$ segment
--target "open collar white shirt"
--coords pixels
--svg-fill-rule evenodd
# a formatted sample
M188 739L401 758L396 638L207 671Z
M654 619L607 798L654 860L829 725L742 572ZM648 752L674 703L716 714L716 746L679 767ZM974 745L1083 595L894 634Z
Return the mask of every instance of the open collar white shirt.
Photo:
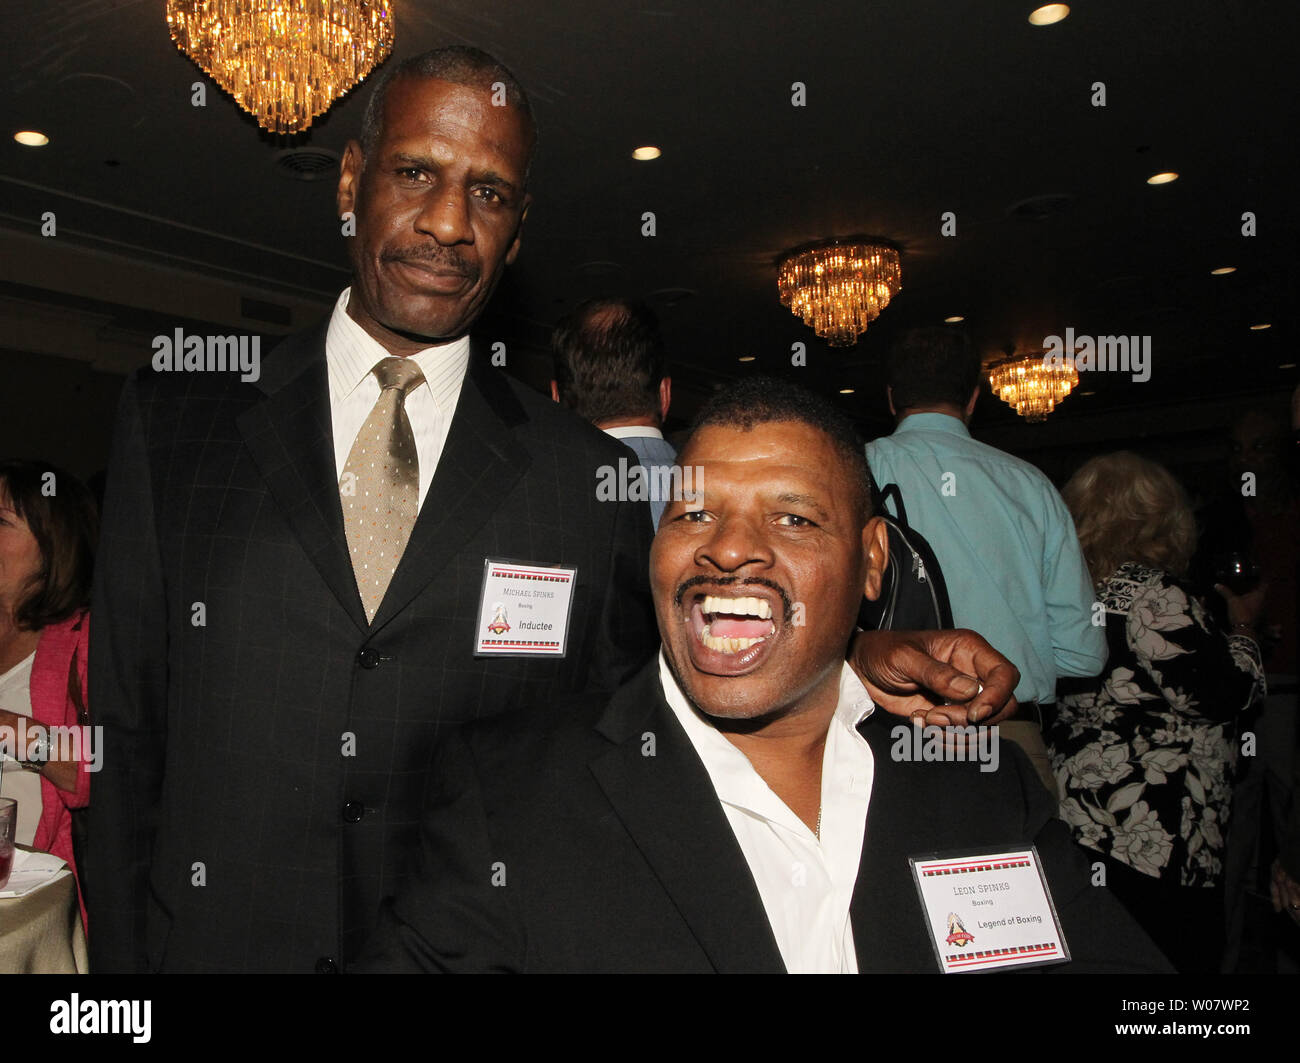
M390 353L347 314L350 287L339 295L329 323L325 347L337 478L342 476L351 448L380 395L380 386L372 371L377 362ZM406 395L405 406L413 434L419 466L419 506L423 505L443 450L468 366L471 347L468 335L448 343L432 346L411 356L420 367L426 380Z
M786 968L791 973L858 973L850 916L850 904L856 884L874 775L874 757L857 727L875 709L871 697L847 663L840 673L838 704L828 732L823 760L820 839L767 785L745 755L691 706L675 679L661 650L660 678L665 697L703 763L752 874Z

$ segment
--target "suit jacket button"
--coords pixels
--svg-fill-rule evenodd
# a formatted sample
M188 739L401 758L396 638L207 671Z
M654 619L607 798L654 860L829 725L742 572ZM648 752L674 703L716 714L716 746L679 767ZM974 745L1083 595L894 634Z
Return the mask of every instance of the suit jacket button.
M343 806L342 815L345 822L352 823L358 822L363 818L364 810L364 805L360 802L354 801L350 801Z
M357 659L359 665L366 669L374 669L380 664L381 658L379 652L375 649L371 647L365 647L359 653Z
M335 960L329 957L320 957L315 964L315 971L319 974L338 974L338 966Z

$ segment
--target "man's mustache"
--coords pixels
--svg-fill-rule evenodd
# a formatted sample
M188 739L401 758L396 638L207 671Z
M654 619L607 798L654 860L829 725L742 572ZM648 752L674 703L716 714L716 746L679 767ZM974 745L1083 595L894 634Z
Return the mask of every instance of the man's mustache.
M467 277L476 277L478 272L474 265L465 261L456 248L435 247L431 248L420 248L391 250L382 252L380 258L382 262L409 262L432 267L440 272L460 274Z
M774 591L780 596L783 607L783 617L791 616L793 607L792 602L785 589L774 581L761 577L712 577L700 575L689 579L681 584L675 593L674 604L680 606L685 594L693 588L704 585L723 587L754 585L761 585Z

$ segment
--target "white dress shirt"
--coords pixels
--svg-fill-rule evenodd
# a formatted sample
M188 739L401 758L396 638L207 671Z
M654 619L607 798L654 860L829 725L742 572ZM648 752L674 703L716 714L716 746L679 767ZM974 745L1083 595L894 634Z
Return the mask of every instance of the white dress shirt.
M341 477L353 444L380 395L380 386L372 371L375 364L390 353L347 314L351 288L342 291L329 322L326 347L332 425L336 464L336 477ZM419 506L423 505L446 440L468 366L470 349L468 335L445 344L431 346L412 356L421 369L426 379L406 396L405 407L411 425L419 464Z
M660 679L666 698L703 763L751 871L787 970L791 973L858 973L849 908L856 882L874 774L874 759L868 744L855 727L875 709L870 696L847 663L840 674L838 704L827 735L822 770L821 839L769 788L745 755L689 704L660 650Z

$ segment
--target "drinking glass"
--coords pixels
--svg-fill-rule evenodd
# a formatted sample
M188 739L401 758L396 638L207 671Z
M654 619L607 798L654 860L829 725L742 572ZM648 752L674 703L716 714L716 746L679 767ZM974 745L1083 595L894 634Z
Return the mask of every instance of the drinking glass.
M0 798L0 891L7 886L12 868L15 850L15 841L17 821L17 801L10 798Z

